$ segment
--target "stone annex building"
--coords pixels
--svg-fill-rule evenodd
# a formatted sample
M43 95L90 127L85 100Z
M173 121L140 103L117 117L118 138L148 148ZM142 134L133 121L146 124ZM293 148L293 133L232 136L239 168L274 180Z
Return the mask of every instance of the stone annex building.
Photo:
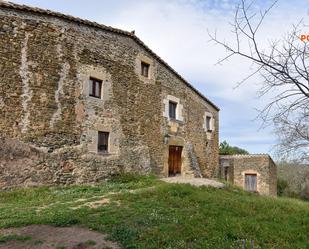
M121 171L130 171L144 173L151 172L161 176L174 175L216 177L219 171L218 138L218 116L219 108L194 88L132 33L62 14L36 8L4 2L0 2L0 128L1 132L0 167L0 184L2 188L10 186L27 186L45 184L63 184L96 182Z
M275 196L277 195L277 171L276 166L270 156L266 154L251 154L249 155L220 155L220 167L221 177L227 181L243 188L248 191L257 192L261 194Z
M59 13L0 1L0 189L19 186L33 186L51 184L95 183L121 172L153 173L163 177L179 175L183 176L215 178L220 176L251 191L257 191L264 194L274 194L275 180L269 180L276 175L264 165L264 158L258 158L259 163L252 162L251 157L238 164L238 158L220 161L226 163L219 166L218 129L219 108L200 93L143 43L135 34ZM244 163L248 169L255 170L249 180L242 170ZM253 189L245 188L247 180Z

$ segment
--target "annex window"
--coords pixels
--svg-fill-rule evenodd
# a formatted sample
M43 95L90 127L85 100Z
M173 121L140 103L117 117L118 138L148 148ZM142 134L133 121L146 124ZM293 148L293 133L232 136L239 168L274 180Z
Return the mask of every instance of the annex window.
M103 153L107 153L109 148L109 132L105 132L99 131L98 134L98 152Z
M141 75L148 78L149 76L149 74L150 64L146 63L142 61L141 64Z
M169 117L172 119L176 119L176 115L177 103L170 101L169 102Z
M97 98L101 98L102 84L102 80L97 79L93 78L90 78L89 81L89 96Z
M255 174L245 174L245 190L255 192L257 191L257 175Z
M210 132L212 131L212 123L211 125L212 118L210 116L206 116L206 130Z

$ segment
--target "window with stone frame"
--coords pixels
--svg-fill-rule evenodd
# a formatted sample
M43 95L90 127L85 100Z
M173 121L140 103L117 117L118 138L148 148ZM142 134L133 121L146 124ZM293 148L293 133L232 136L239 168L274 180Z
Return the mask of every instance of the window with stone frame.
M141 64L141 75L148 78L149 76L149 74L150 64L147 63L142 61Z
M212 117L210 116L206 116L206 121L205 119L206 125L206 130L209 132L213 131L212 130L212 122L211 124L212 120Z
M176 119L176 113L177 107L177 103L172 101L169 101L169 118L172 119Z
M97 78L90 77L89 82L89 96L97 98L102 98L102 80L96 79Z
M107 132L99 131L98 134L98 148L97 148L99 153L108 153L109 149L109 132Z

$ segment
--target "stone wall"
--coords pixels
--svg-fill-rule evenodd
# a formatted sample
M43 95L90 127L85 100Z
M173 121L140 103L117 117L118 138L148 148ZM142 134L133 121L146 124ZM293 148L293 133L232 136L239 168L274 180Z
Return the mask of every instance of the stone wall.
M277 196L277 170L275 164L269 155L259 154L256 155L220 155L220 172L221 178L224 178L224 167L229 167L229 175L228 177L229 181L238 186L245 188L245 174L257 174L257 192L261 194L266 195Z
M194 176L199 172L206 177L215 177L218 173L218 108L195 90L136 37L129 33L56 13L0 2L0 132L3 140L19 143L36 152L30 156L31 160L26 164L22 164L20 160L27 160L27 155L22 158L0 157L1 169L0 181L3 187L19 185L62 184L97 182L121 171L130 171L167 176L168 146L177 143L184 147L182 175ZM170 94L181 101L183 120L173 121L164 116L164 100ZM106 131L110 133L110 152L104 155L97 154L97 131ZM88 96L88 81L91 76L103 80L103 89L102 100ZM204 113L211 113L214 118L214 130L208 133L204 128ZM140 75L139 67L142 59L151 65L149 79ZM163 143L166 135L170 138L167 144ZM13 164L17 171L10 170Z

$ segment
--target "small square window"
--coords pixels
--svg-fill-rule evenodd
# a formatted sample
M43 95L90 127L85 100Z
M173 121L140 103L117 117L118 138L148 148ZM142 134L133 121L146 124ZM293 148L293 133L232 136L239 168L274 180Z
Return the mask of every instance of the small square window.
M90 78L89 81L89 96L97 98L101 98L102 82L102 80L96 79L94 78Z
M141 62L141 75L148 78L149 76L149 72L150 64L143 62Z
M176 115L177 103L170 101L169 102L169 117L172 119L176 119Z
M107 153L109 148L108 149L109 143L109 132L103 132L99 131L98 134L98 152L101 153Z

